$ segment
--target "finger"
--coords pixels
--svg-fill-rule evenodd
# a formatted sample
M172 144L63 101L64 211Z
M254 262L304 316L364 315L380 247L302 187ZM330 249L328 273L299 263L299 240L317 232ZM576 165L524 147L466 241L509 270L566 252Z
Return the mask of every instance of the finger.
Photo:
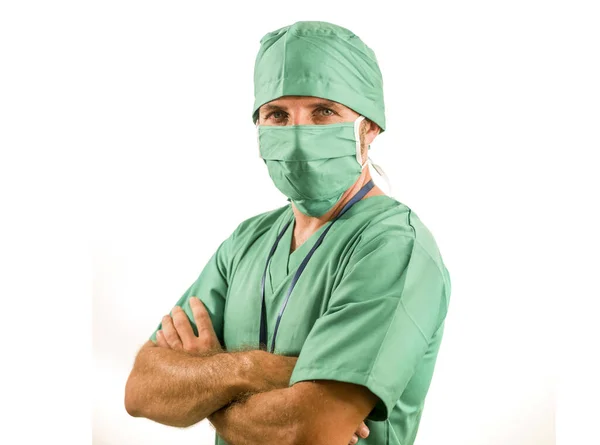
M165 315L162 320L162 330L167 342L171 349L182 349L183 346L181 341L174 326L171 316Z
M193 316L197 326L198 330L198 337L205 335L216 335L209 314L201 300L196 297L190 297L190 306L192 310Z
M162 331L163 330L159 330L156 335L157 343L157 344L159 347L170 348L170 347L166 340Z
M185 312L179 306L175 306L172 311L172 320L179 337L182 342L184 347L189 348L196 337L193 332L190 322Z
M349 445L353 445L357 444L358 440L359 440L357 436L355 435L357 434L353 434L353 435L350 441L349 440Z
M363 438L369 437L368 436L370 431L369 429L364 422L362 422L357 430L358 435Z

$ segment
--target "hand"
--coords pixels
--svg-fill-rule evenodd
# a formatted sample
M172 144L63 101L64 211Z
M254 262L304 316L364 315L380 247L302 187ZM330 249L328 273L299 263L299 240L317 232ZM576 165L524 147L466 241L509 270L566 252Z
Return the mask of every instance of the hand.
M349 445L353 445L357 443L359 439L359 437L364 438L368 437L370 431L364 422L362 422L357 429L356 432L351 439L349 443Z
M156 337L158 346L177 350L181 350L192 353L200 353L215 350L223 351L217 337L208 313L202 302L196 297L191 297L189 301L192 312L198 331L198 336L195 336L190 322L185 312L179 306L175 306L172 311L172 316L166 314L162 320L162 329L158 331Z

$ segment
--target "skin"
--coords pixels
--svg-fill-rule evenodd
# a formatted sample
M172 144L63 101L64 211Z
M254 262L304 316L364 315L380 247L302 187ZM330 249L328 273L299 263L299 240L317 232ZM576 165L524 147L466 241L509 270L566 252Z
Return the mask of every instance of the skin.
M360 437L368 437L369 431L363 421L379 399L364 386L328 380L299 382L290 387L289 382L297 357L284 357L260 350L240 351L223 351L215 333L208 313L199 299L191 297L190 304L199 334L195 337L186 314L178 307L162 319L163 329L157 333L157 344L149 341L140 349L126 385L125 406L131 416L147 418L168 425L186 427L208 418L217 431L229 444L242 445L269 443L288 444L356 444ZM321 125L354 121L359 115L348 107L322 98L303 96L283 96L259 108L259 125ZM291 251L295 249L328 221L334 218L361 187L371 179L369 169L365 168L360 176L330 211L320 217L311 217L303 214L292 204L295 221ZM380 131L378 125L366 118L361 124L362 161L366 162L368 147ZM384 194L376 185L363 198Z
M306 96L284 96L260 106L258 124L283 126L290 125L324 125L345 122L353 122L359 115L355 111L339 103L318 97ZM295 217L295 223L292 245L292 252L328 221L334 218L360 189L365 184L371 179L369 168L365 168L357 181L342 196L340 200L330 211L319 217L308 216L299 211L292 201L292 207ZM365 117L361 124L362 163L367 160L369 146L380 132L380 127ZM376 185L365 195L364 199L385 193Z
M247 395L287 387L297 358L271 354L260 350L223 352L216 341L210 318L204 306L192 297L190 304L196 324L201 328L200 336L192 340L183 329L179 342L171 338L171 348L159 347L149 340L139 351L125 387L125 407L128 413L135 417L144 417L166 425L181 427L191 426L223 407ZM178 327L189 325L187 317L179 308L173 310L172 316L165 316L163 320L166 330L158 336L158 343L165 346L163 335L168 334Z
M257 420L241 419L255 413L262 417L272 415L269 411L271 402L277 407L286 406L293 409L294 403L284 391L280 391L276 398L271 397L260 399L254 398L252 405L246 396L237 400L242 403L228 405L207 417L219 434L232 444L249 444L260 443L265 437L265 429L271 428L270 437L274 438L283 431L283 437L278 439L285 443L290 436L286 418L283 425L277 421L282 419L278 414L272 419L264 420L264 424L256 428ZM201 354L207 351L221 350L220 345L207 312L202 303L197 297L191 297L190 302L198 328L199 334L197 338L194 334L189 321L182 309L176 306L172 311L173 317L167 315L163 317L163 329L157 332L157 345L162 348ZM337 397L351 400L354 393L342 397L343 392L347 390L348 384L338 382L320 381L322 388L301 388L305 395L300 394L300 399L304 399L306 405L314 409L314 397L327 397L329 393L337 393ZM369 430L362 421L348 443L352 445L358 443L359 437L368 438ZM334 435L329 438L324 438L321 431L322 443L340 443ZM250 436L248 423L253 423L255 436ZM310 382L302 382L293 386L305 384L316 385ZM296 433L295 437L309 437ZM294 441L290 443L305 443L303 438L301 442ZM327 421L320 420L323 424L327 425ZM319 443L312 439L309 443ZM280 389L293 389L286 386Z

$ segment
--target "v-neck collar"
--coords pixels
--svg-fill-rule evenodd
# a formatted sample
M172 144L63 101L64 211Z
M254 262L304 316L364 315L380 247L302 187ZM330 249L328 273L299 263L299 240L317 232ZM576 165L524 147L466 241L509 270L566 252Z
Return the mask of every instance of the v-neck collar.
M272 258L270 266L271 272L271 277L274 281L272 287L277 287L279 281L285 279L291 272L295 271L305 257L316 242L321 234L332 221L329 221L320 227L314 233L290 254L292 240L295 224L295 219L290 205L290 209L280 229L289 221L291 221L280 241Z
M288 228L289 232L286 236L290 240L285 244L288 246L287 267L287 274L291 271L295 271L309 252L323 232L333 221L328 221L320 227L307 239L290 254L293 232L295 225L295 219ZM329 232L330 234L333 229L333 228Z
M281 283L289 277L290 273L295 272L305 257L316 242L321 234L332 221L327 222L316 231L290 254L292 240L295 224L295 219L291 205L286 213L278 230L278 234L289 220L290 222L275 251L269 265L269 278L272 293Z
M295 272L318 239L322 233L333 221L331 220L327 222L318 229L303 243L290 254L292 237L295 225L295 217L290 203L278 228L277 231L278 234L289 220L290 222L275 251L269 265L269 284L272 292L279 287L282 281L286 280L290 273ZM334 231L336 226L340 221L351 217L354 213L365 210L386 200L380 198L395 199L385 195L376 195L361 200L355 203L345 214L340 217L338 222L329 230L328 237Z

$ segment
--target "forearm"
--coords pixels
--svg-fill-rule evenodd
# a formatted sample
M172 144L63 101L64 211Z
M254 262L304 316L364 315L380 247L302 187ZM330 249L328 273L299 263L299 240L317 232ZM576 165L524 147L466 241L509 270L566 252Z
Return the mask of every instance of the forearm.
M201 356L159 347L145 347L139 352L126 386L125 402L127 410L132 416L145 417L161 423L173 426L188 426L198 422L216 410L226 405L251 387L248 377L249 362L245 352L227 353L208 353Z
M287 386L292 371L297 358L273 355L262 351L239 351L194 355L184 352L158 347L151 346L141 348L126 386L126 408L131 415L145 417L161 423L173 426L187 426L197 423L209 415L239 398L254 393Z
M285 388L252 395L217 411L208 417L219 435L228 443L232 445L258 445L268 443L275 443L282 445L302 443L299 438L302 431L301 424L305 407L297 403L293 394L294 388Z

